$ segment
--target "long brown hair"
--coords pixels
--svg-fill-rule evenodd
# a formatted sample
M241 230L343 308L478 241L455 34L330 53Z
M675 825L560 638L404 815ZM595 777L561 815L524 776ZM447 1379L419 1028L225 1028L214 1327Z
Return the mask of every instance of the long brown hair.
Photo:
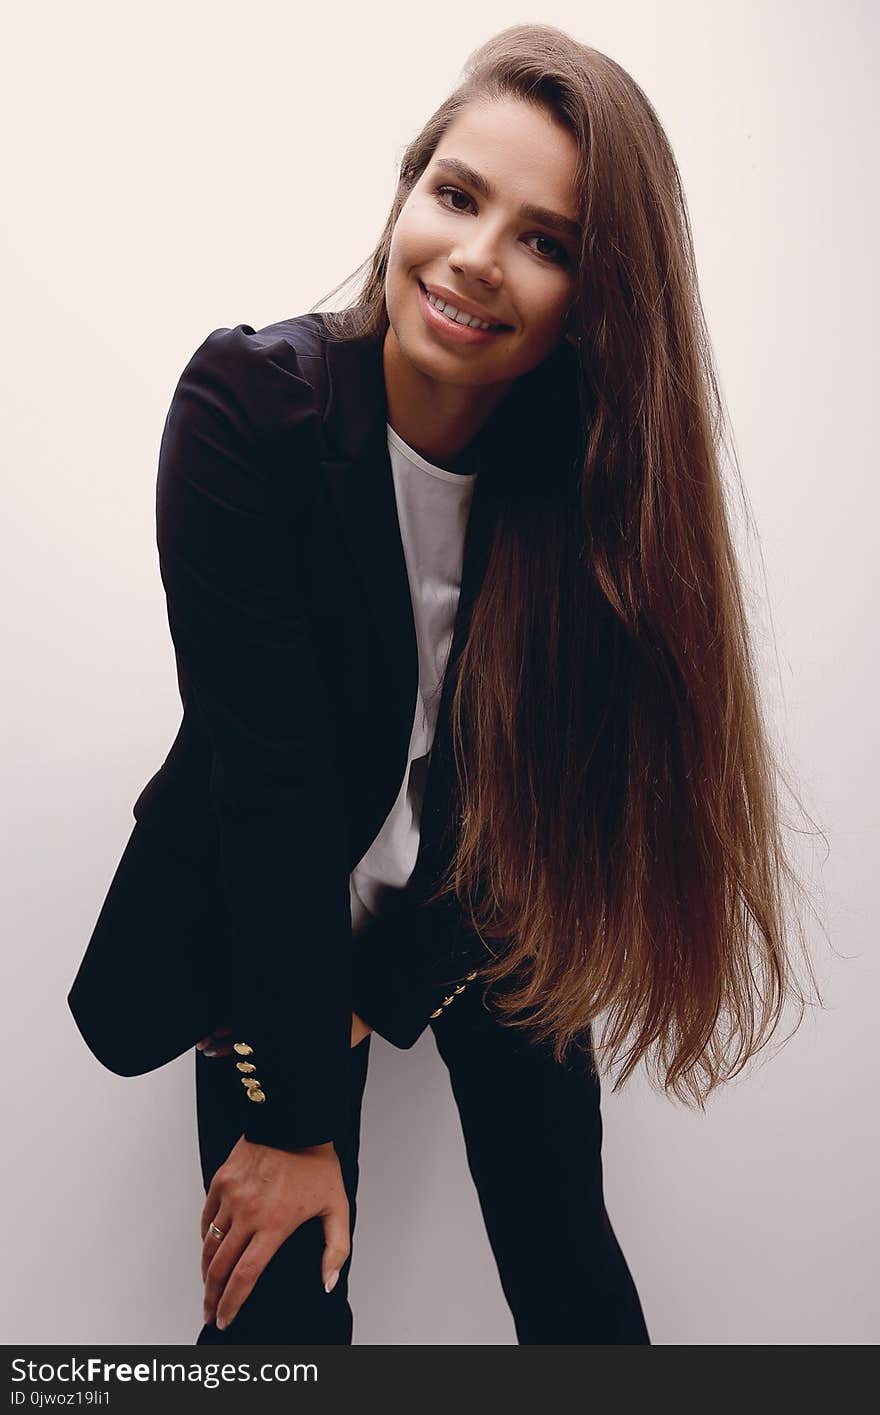
M808 898L784 845L777 786L786 776L775 758L762 715L742 588L724 497L721 450L727 446L726 418L701 305L689 218L676 161L654 109L640 87L615 61L548 25L515 25L494 36L469 57L459 85L404 150L392 207L358 298L343 311L322 316L332 337L382 335L388 326L384 287L391 237L399 212L451 121L468 104L512 96L541 106L572 133L578 144L579 217L584 230L569 328L577 335L577 411L584 433L575 478L541 476L540 507L514 495L500 507L484 579L475 601L451 706L457 780L457 840L450 867L433 899L454 892L492 957L481 970L501 1022L526 1028L562 1062L572 1046L596 1056L592 1023L606 1013L601 1048L606 1061L617 1059L629 1038L616 1091L643 1057L653 1062L665 1091L701 1108L714 1087L735 1075L770 1040L791 997L801 1022L807 1001L793 970L792 930L816 987L795 902Z

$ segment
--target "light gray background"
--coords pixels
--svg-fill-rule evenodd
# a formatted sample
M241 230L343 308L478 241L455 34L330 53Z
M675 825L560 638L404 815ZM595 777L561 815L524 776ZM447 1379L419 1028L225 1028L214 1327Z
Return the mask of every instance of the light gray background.
M750 594L766 695L785 760L832 849L805 837L802 858L836 951L811 930L828 1010L811 1015L782 1053L715 1097L704 1116L660 1098L640 1076L616 1097L604 1083L606 1198L657 1344L856 1344L877 1341L876 1074L877 672L876 253L876 7L862 3L543 3L539 12L501 3L298 7L286 3L155 3L147 10L86 2L17 12L2 105L6 138L2 340L4 705L3 760L3 1341L37 1343L193 1342L200 1322L200 1210L191 1055L148 1077L124 1081L100 1070L77 1035L64 1000L131 825L131 803L162 760L179 723L179 705L153 537L154 478L162 422L179 372L206 335L220 325L263 324L304 311L367 256L384 222L401 148L451 87L469 50L507 23L544 18L618 59L653 99L675 148L689 198L705 307L763 551L766 584L750 559ZM507 1344L515 1340L470 1181L446 1074L429 1033L408 1053L374 1039L366 1099L353 1295L356 1343ZM548 1238L565 1264L566 1238L548 1217Z

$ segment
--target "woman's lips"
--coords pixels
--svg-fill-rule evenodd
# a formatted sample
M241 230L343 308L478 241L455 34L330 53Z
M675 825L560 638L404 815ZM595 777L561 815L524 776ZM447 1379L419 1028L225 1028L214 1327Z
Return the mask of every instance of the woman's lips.
M426 290L422 282L418 281L423 316L428 327L439 334L460 344L474 344L487 342L506 332L507 326L498 329L483 329L459 323L434 307L428 299Z

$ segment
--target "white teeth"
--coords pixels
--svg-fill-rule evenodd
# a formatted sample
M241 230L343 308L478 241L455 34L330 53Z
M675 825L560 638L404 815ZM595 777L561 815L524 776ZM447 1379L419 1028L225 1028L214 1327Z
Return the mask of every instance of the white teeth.
M459 311L453 306L446 303L429 292L426 292L429 303L439 311L455 322L472 327L487 330L494 327L474 316L470 316L465 311Z

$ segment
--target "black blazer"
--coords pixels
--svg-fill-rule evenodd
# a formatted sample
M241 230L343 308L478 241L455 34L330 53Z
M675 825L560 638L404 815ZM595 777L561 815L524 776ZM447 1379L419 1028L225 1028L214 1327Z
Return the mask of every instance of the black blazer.
M381 338L330 341L320 314L307 314L256 330L245 324L212 332L184 369L172 399L161 440L157 486L157 542L184 717L166 759L133 804L135 824L67 999L77 1024L97 1059L119 1075L141 1074L179 1055L214 1026L231 1025L238 1050L228 1059L230 1106L239 1107L242 1133L252 1141L292 1148L326 1142L346 1123L351 1010L397 1047L409 1047L473 979L488 953L454 901L423 907L448 858L456 825L450 807L454 775L447 714L458 658L500 513L514 503L516 486L538 485L547 456L569 455L575 364L567 343L517 383L480 432L482 456L466 534L461 592L425 791L418 858L412 880L352 944L349 875L378 833L398 793L405 769L418 683L417 643L387 444Z

